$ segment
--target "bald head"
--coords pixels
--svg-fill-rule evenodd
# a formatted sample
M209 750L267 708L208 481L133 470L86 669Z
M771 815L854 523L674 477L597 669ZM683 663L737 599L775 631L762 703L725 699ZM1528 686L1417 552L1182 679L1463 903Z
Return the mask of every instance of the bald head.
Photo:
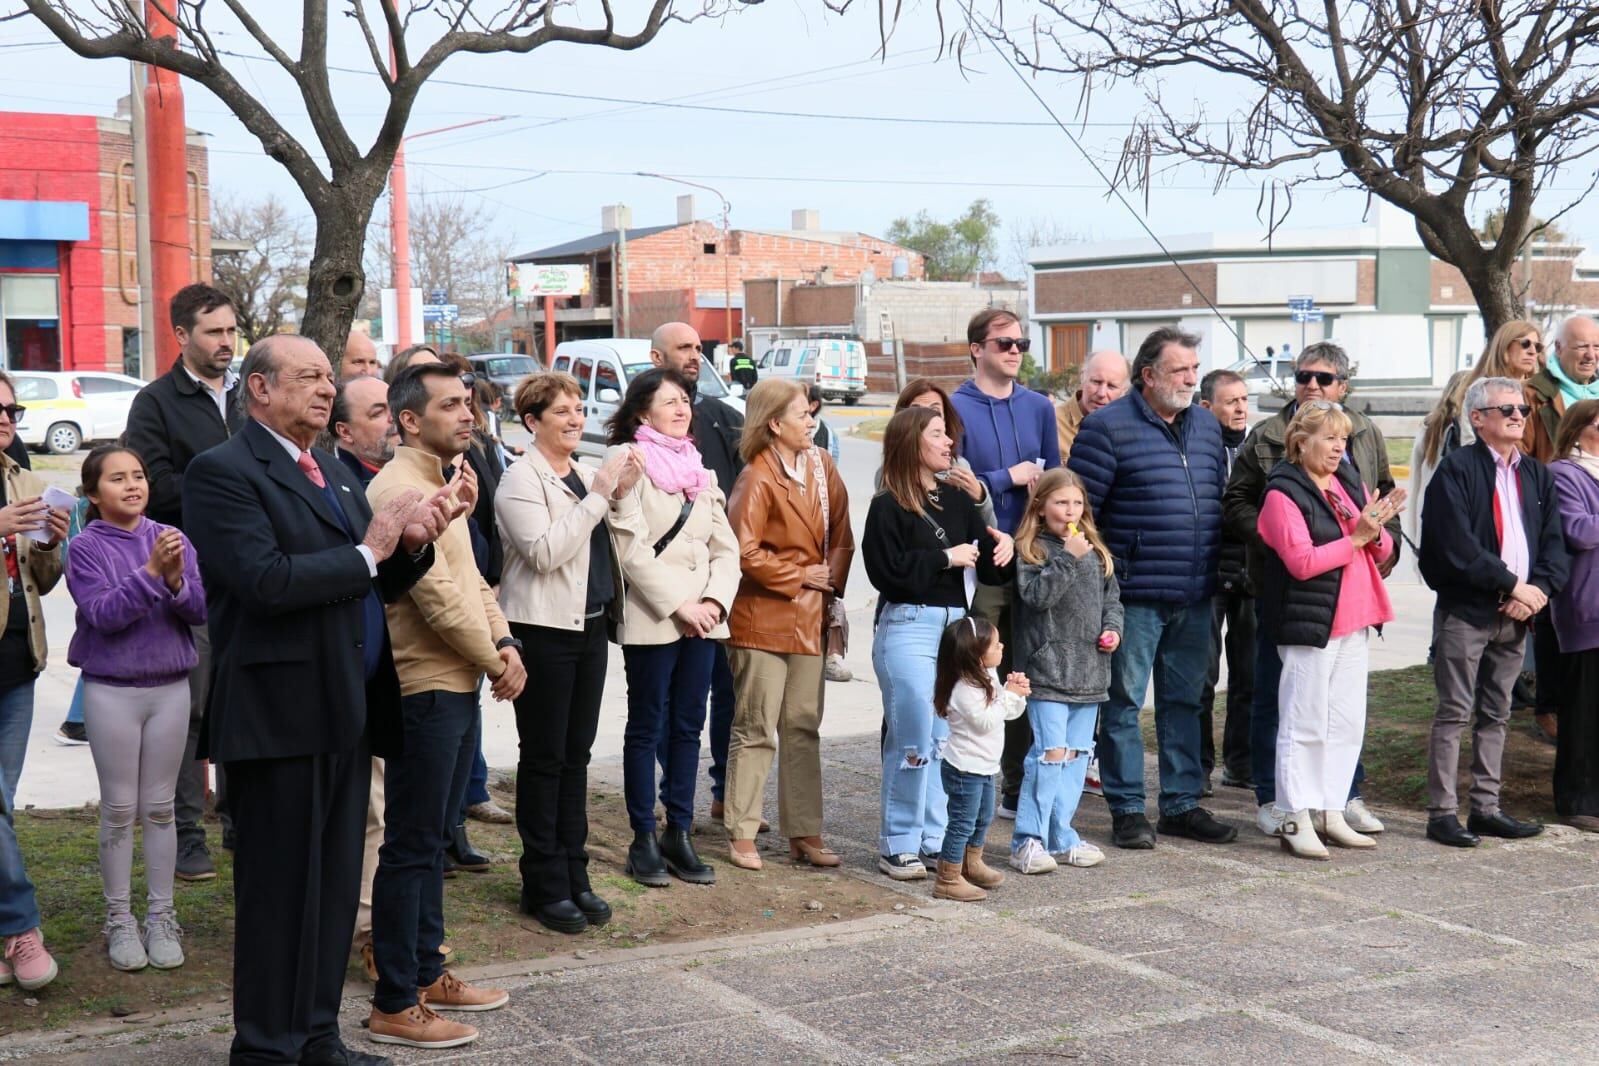
M340 369L341 378L346 379L358 377L378 377L380 372L375 344L369 334L353 328L348 334Z
M1592 381L1599 372L1599 324L1594 318L1584 315L1575 315L1566 319L1560 327L1555 344L1555 353L1561 369L1573 382L1584 384Z
M1101 407L1125 395L1129 388L1130 374L1129 364L1121 353L1111 350L1100 350L1091 353L1083 365L1081 375L1081 384L1078 394L1079 403L1085 414L1091 413Z
M320 348L306 337L287 334L274 334L252 345L241 368L240 376L245 389L248 411L253 418L305 449L328 424L335 389L331 365Z
M697 385L701 361L701 340L696 330L685 322L669 322L658 327L652 335L650 355L653 365L670 367L683 375L691 385Z

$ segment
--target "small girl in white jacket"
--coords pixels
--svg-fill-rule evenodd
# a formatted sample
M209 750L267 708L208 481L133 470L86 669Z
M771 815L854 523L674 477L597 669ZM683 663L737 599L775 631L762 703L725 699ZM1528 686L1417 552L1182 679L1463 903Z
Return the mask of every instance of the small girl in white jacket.
M948 625L942 635L938 652L933 702L936 713L949 722L949 733L939 766L947 798L948 819L933 892L934 897L969 902L986 898L986 890L1002 884L1004 875L983 863L982 849L994 809L994 776L999 770L1004 741L1004 723L1024 714L1031 685L1022 673L1010 673L1002 688L996 670L1004 652L995 627L985 620L969 616Z

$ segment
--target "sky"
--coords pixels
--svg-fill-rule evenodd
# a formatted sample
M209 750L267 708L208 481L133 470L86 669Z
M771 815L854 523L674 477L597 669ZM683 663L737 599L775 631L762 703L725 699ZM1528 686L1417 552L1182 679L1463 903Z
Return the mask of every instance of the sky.
M938 34L929 3L909 3L885 56L879 55L877 4L860 1L843 17L827 12L819 0L768 0L720 20L668 26L651 44L629 53L559 44L519 56L457 56L422 89L409 129L413 134L479 119L499 119L473 128L415 138L408 145L412 195L458 195L491 211L496 232L520 252L598 232L602 205L628 203L637 227L675 222L677 195L696 192L699 217L717 218L717 197L635 172L665 173L713 186L730 201L733 227L787 228L794 208L818 208L823 227L881 234L893 218L925 209L937 218L954 217L978 196L988 198L1001 219L1002 261L1014 233L1040 223L1091 241L1143 236L1135 211L1107 198L1102 180L1011 70L992 52L968 52L962 62L937 55ZM0 24L0 109L110 115L129 84L127 63L78 58L27 19ZM1219 190L1206 169L1187 162L1169 169L1149 195L1129 198L1158 235L1259 229L1260 176L1235 177ZM187 123L209 135L213 195L255 198L275 194L293 206L303 202L291 180L221 103L201 87L186 82ZM1107 170L1143 103L1132 87L1096 91L1087 116L1077 113L1078 84L1042 76L1034 84ZM385 98L353 20L336 18L330 64L357 72L332 74L335 97L358 145L369 146ZM241 82L259 93L294 135L312 141L298 93L254 42L214 3L206 11L220 46L241 54L232 67ZM1327 187L1296 190L1289 228L1359 225L1367 205L1363 194ZM1187 98L1217 117L1226 97L1202 76L1174 74L1161 88L1169 103ZM292 53L298 44L297 5L259 5L265 25ZM1578 239L1599 236L1599 197L1565 219ZM594 97L727 109L804 112L820 118L605 103ZM434 21L419 15L408 40L415 51L437 35ZM1585 176L1562 176L1557 186L1577 188ZM618 10L640 10L641 0L619 0ZM869 116L900 121L854 121L838 116Z

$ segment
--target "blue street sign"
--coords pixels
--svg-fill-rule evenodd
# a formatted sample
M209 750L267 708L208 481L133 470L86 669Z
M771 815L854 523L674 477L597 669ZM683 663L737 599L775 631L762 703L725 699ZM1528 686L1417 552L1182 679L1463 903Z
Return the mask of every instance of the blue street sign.
M1295 309L1291 314L1291 320L1297 323L1320 322L1324 321L1324 312L1320 309L1309 310L1301 309Z
M1294 296L1288 298L1287 303L1290 309L1306 311L1312 310L1315 306L1314 298L1310 296Z
M446 303L448 299L448 295L446 290L441 288L436 288L429 291L427 303L432 304L441 305Z
M423 318L425 323L452 323L458 320L459 314L458 305L442 303L423 304Z

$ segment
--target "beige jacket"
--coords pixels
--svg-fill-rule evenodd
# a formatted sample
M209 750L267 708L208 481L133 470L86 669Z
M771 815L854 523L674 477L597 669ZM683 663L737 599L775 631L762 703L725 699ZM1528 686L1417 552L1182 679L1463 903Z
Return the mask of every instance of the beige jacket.
M29 614L29 644L36 673L44 670L47 659L46 633L40 598L51 591L63 575L60 545L46 549L28 536L18 534L15 539L19 570ZM47 484L38 476L23 468L8 456L0 452L0 463L5 481L5 504L42 495ZM9 617L10 596L0 596L0 630L4 629Z
M592 530L606 519L609 501L591 492L579 501L537 447L529 447L524 455L506 470L495 494L495 515L505 555L498 599L507 620L517 623L573 631L584 629ZM611 566L615 589L625 590L615 541L612 535ZM591 487L595 471L574 460L571 467L585 487ZM621 595L612 601L611 616L620 624Z
M726 517L724 496L713 475L709 486L697 496L686 523L658 558L652 546L673 526L683 506L683 494L662 492L644 475L621 500L611 503L609 519L622 571L626 579L623 620L617 637L622 645L658 645L671 643L685 634L672 614L685 602L708 599L722 606L724 621L711 635L713 639L725 639L729 632L725 621L741 578L738 544Z
M1085 415L1082 409L1079 398L1075 395L1055 405L1057 431L1061 462L1065 466Z
M505 667L494 644L511 634L494 594L478 572L465 516L456 518L435 544L436 561L401 600L385 607L393 655L403 695L429 691L476 692L481 674L498 677ZM444 485L442 463L436 456L416 448L400 446L392 460L374 477L367 490L374 512L407 489L418 489L426 499Z

